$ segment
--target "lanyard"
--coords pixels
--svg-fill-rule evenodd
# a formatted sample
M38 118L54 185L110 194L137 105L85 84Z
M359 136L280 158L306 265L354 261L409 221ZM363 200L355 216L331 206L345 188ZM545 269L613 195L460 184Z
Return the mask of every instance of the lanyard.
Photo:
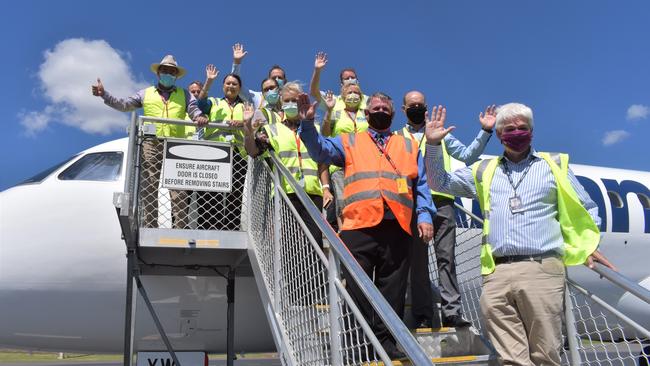
M299 167L302 172L302 163L301 144L301 140L299 137L299 136L296 131L293 131L297 148L297 151L299 163Z
M517 184L514 184L511 174L507 161L503 160L503 167L504 171L515 194L516 196L517 192L516 191L519 186L527 174L529 170L532 165L532 159L528 158L528 164Z
M352 115L350 111L345 110L345 111L348 115L348 117L352 120L354 128L354 132L356 133L358 132L357 128L356 117L357 113L355 112L351 112L353 113Z
M169 118L168 109L169 99L165 100L161 93L159 91L159 96L161 99L163 103L164 107L164 116L162 117ZM170 92L169 98L171 97L171 93Z
M386 157L387 160L391 165L397 174L397 175L401 177L402 175L390 156L384 148L378 142L372 135L369 131L368 134L373 142L375 143L375 145L382 155ZM386 136L390 138L390 135ZM388 141L386 141L387 145Z

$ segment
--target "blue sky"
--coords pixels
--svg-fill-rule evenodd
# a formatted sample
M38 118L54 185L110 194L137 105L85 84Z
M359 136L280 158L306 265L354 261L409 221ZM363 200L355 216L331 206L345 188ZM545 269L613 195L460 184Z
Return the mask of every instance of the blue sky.
M193 79L203 80L205 64L214 63L224 75L231 66L231 45L241 41L249 52L243 66L244 85L257 90L269 66L277 63L286 68L288 79L309 83L316 51L327 51L330 61L322 76L322 88L338 89L338 70L349 65L357 69L363 92L385 91L399 102L406 91L413 89L423 90L430 104L446 104L450 123L457 125L455 136L468 143L479 129L477 115L486 105L518 101L532 106L535 116L534 144L538 150L569 152L575 163L647 170L647 137L650 131L650 50L648 46L650 3L642 1L550 1L538 2L506 1L426 1L364 2L342 1L314 2L289 0L275 3L253 1L196 3L188 8L179 2L110 1L101 3L85 1L44 2L20 1L5 7L0 25L3 48L2 66L5 91L0 99L0 115L5 135L0 150L0 190L5 189L46 168L86 148L123 136L125 115L109 111L99 99L88 98L90 86L98 75L108 90L125 97L155 79L148 66L171 52L189 74L178 82L185 87ZM493 138L485 152L497 155L501 150L499 141ZM215 85L211 94L222 97L220 85ZM403 123L405 117L399 111L394 123Z

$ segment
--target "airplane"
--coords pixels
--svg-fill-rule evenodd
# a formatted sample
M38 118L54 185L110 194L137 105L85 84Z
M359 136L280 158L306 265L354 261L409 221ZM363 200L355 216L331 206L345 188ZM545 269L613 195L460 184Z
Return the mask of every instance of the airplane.
M92 147L0 193L0 325L0 345L28 349L121 353L123 348L126 271L125 247L113 204L113 192L123 192L126 160L127 138L122 138ZM646 263L650 236L650 172L636 171L572 164L572 168L601 211L603 237L600 248L625 275L650 290L650 270ZM143 282L168 334L180 350L212 350L226 352L226 281L219 277L166 277L144 276ZM235 344L237 352L273 352L275 348L254 279L245 276L236 281ZM650 316L644 312L644 303L601 280L585 268L571 268L571 277L576 276L577 282L615 306L646 328L650 328ZM136 349L160 347L160 338L141 300L137 306ZM461 200L466 208L480 215L477 204L469 200Z

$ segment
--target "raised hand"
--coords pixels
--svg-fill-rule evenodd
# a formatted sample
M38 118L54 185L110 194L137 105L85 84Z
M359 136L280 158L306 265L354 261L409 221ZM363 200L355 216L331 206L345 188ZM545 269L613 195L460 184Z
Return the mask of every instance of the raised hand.
M433 108L431 112L431 119L426 122L426 127L425 132L428 144L436 145L440 143L448 133L449 133L456 128L453 126L445 128L444 124L446 119L446 108L441 105Z
M243 59L247 54L247 51L244 51L244 46L241 44L237 43L232 47L233 51L233 60L235 64L240 64Z
M479 114L479 120L483 129L489 131L490 131L494 128L496 121L497 109L495 105L490 106L486 107L485 111Z
M310 100L309 96L305 93L301 93L298 100L298 107L300 119L302 121L306 120L307 121L313 121L315 116L316 110L319 101L315 101L310 104Z
M251 134L253 133L255 129L252 122L253 115L254 117L255 110L254 106L250 103L246 102L244 105L243 115L244 121L244 132L247 134Z
M207 80L214 81L217 77L219 73L219 70L212 64L208 64L206 67L206 76Z
M332 110L336 104L336 99L334 96L332 91L330 90L329 89L326 93L325 98L325 103L328 109L328 110Z
M94 96L98 96L100 97L104 95L104 88L100 78L97 78L97 84L91 86L92 93Z
M320 70L327 64L327 54L323 52L318 52L316 55L315 61L314 65L315 69Z

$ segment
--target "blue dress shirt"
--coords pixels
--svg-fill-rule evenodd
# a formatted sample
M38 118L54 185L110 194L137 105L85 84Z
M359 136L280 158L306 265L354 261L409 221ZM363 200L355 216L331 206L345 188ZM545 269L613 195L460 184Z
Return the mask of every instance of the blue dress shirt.
M345 164L345 154L342 142L340 136L332 137L325 137L319 134L316 129L313 121L302 121L300 126L301 130L301 138L308 150L311 157L320 163L331 164L344 168ZM416 203L417 223L432 223L432 218L436 215L436 210L434 206L427 186L426 175L424 171L424 160L419 152L417 157L418 171L418 177L413 180L414 194ZM381 132L369 128L367 131L375 137L380 134L389 138L391 131Z

